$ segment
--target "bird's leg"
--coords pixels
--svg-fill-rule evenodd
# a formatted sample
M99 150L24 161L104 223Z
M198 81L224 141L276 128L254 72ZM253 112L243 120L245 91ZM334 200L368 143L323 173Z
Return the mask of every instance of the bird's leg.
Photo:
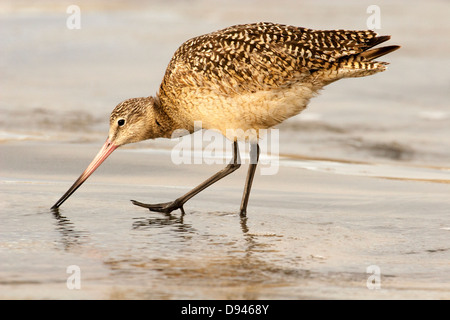
M247 206L249 198L251 188L254 176L259 158L260 150L258 143L257 142L255 143L251 143L250 150L250 163L248 171L242 199L240 209L240 214L242 217L247 215L246 214Z
M225 168L218 172L184 195L171 202L156 204L147 204L143 203L133 200L131 200L133 204L142 207L147 208L151 211L161 212L165 213L169 213L179 208L184 215L183 205L191 198L208 187L236 170L240 167L241 163L239 152L238 145L237 141L233 141L233 159Z

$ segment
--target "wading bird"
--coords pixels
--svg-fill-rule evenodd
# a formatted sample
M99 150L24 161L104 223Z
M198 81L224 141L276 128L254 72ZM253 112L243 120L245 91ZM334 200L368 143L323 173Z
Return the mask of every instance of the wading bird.
M342 30L315 30L292 26L270 23L254 23L234 26L190 39L177 49L168 66L157 95L153 97L132 98L122 102L111 112L109 135L104 145L93 161L69 189L51 208L57 208L80 187L83 183L115 149L122 145L160 137L170 138L175 130L181 129L193 133L195 121L201 121L203 128L218 130L233 142L233 160L223 169L184 195L169 203L147 204L132 200L133 204L159 212L169 213L179 208L184 214L183 205L195 195L240 167L240 159L237 142L240 137L228 134L233 131L246 132L252 129L257 135L249 138L251 158L240 208L240 214L245 216L251 187L259 156L258 131L274 126L304 110L312 97L323 87L339 79L372 75L385 70L387 63L373 60L400 48L396 46L373 47L390 39L390 36L379 36L371 30L360 31Z

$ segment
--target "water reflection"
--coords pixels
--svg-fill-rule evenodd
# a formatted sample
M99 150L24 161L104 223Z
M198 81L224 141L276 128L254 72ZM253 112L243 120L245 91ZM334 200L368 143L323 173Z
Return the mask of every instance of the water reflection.
M76 246L78 246L85 242L85 240L88 235L88 231L82 231L76 230L75 225L66 217L60 214L59 208L50 209L51 214L52 214L56 221L56 229L60 232L61 236L61 242L65 250L68 250Z
M240 216L240 225L244 238L246 245L245 251L246 253L246 258L249 259L252 255L253 251L259 246L262 246L256 241L256 237L255 235L250 233L249 230L247 223L248 219L249 218L245 217Z
M124 237L107 237L108 249L103 249L100 258L104 266L109 270L108 279L116 283L127 282L134 290L120 292L124 297L143 298L195 298L206 296L219 299L228 298L253 299L269 296L273 286L286 286L289 279L309 277L303 270L298 270L288 263L280 263L277 243L281 236L258 232L259 228L250 224L251 218L240 217L238 213L222 212L202 212L198 211L185 215L154 213L144 216L131 218L128 234ZM84 255L83 248L89 250L87 232L78 230L75 224L60 213L59 209L50 211L56 222L56 228L61 235L61 241L66 251L78 246L78 254Z
M177 215L167 214L161 213L162 216L158 215L153 217L139 218L132 223L132 230L139 230L157 228L165 228L170 227L173 231L181 233L192 233L196 230L191 225L184 222L184 215L176 216Z
M244 235L248 234L249 230L247 224L247 219L249 218L241 216L240 217L240 223L241 229Z

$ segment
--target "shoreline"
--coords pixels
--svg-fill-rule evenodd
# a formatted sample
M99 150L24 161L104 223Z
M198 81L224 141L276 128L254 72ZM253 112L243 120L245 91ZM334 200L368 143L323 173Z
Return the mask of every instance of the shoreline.
M448 184L404 180L400 181L353 175L344 175L298 167L280 166L277 175L256 175L246 218L243 222L238 213L246 171L246 165L190 200L185 206L186 215L182 216L178 211L169 216L148 212L132 205L130 199L151 202L169 201L183 193L219 169L223 165L173 165L169 153L132 149L114 153L82 187L55 213L49 209L81 172L97 151L97 143L77 144L28 142L0 144L2 169L0 183L3 229L0 239L0 248L9 248L0 252L0 285L3 299L81 298L108 299L119 296L125 299L248 299L276 299L329 298L358 299L363 296L369 299L450 299L447 265L450 250L445 245L449 235L448 212L450 205ZM83 273L82 291L66 290L67 265L79 265ZM381 290L368 290L366 267L377 264L381 269ZM20 286L14 281L19 278L24 282Z

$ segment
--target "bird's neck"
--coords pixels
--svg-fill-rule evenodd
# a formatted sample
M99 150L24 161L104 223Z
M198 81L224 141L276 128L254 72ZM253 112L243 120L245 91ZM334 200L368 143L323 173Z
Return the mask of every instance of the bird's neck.
M149 120L152 124L153 128L153 132L151 138L172 138L172 133L177 127L173 119L167 114L162 106L158 96L154 97L153 107L148 109L149 115L148 113Z

